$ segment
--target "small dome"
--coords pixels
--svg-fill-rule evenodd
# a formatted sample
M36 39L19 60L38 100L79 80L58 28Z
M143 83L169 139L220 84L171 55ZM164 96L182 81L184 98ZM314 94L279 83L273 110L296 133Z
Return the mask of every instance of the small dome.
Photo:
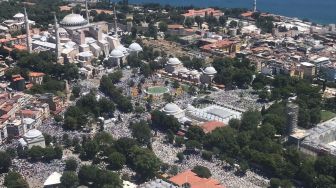
M188 104L187 109L187 111L195 111L195 107L191 106L193 105Z
M20 13L18 13L14 15L13 18L24 18L24 14Z
M172 65L177 65L181 64L180 60L177 58L169 58L168 62L166 63Z
M192 70L191 72L190 70L190 74L194 76L199 74L200 73L196 70Z
M111 57L115 58L119 58L124 57L124 55L122 51L118 49L114 49L114 51L113 49L110 55Z
M122 54L127 54L128 53L127 48L126 48L122 45L118 45L120 46L116 47L116 49L121 51L124 53Z
M36 129L31 129L33 130L30 130L25 134L24 135L25 138L29 139L39 137L43 134L38 130Z
M88 24L87 20L86 20L79 14L68 14L70 15L66 15L60 23L61 25L66 27L69 26L67 27L82 26Z
M167 103L169 104L166 104L163 110L164 112L169 113L171 114L176 113L182 110L181 109L181 108L176 105L177 104L171 103Z
M68 33L64 28L60 27L59 29L58 27L58 32L61 34L67 34Z
M204 73L207 74L211 74L209 75L213 74L216 74L217 72L214 67L208 67L204 69Z
M138 52L143 51L143 48L137 43L132 43L129 47L130 50L133 51Z
M184 67L179 70L178 71L179 73L184 74L190 71L186 68Z

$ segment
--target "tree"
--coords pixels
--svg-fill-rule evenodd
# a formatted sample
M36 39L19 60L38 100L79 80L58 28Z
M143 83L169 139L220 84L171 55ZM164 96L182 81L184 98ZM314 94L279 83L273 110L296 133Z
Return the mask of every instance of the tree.
M113 152L112 154L108 156L108 161L110 165L113 170L118 170L122 169L122 168L125 164L126 163L126 159L124 155L118 152Z
M248 111L244 113L243 114L241 120L241 129L246 130L250 130L256 128L260 122L261 118L261 114L257 111Z
M226 16L220 16L219 18L219 22L222 27L226 26L227 18Z
M62 175L60 180L61 182L61 187L68 188L75 188L79 185L79 181L78 177L76 173L72 171L64 171Z
M168 30L168 26L166 22L160 22L159 25L159 30L162 32L166 32Z
M202 146L201 143L195 140L188 140L185 145L186 146L186 150L193 151L195 151L197 149L201 149Z
M202 128L198 126L193 126L189 127L189 128L186 133L186 137L190 140L195 140L201 143L202 142L205 135L205 134Z
M141 177L141 179L146 180L155 176L155 174L160 168L161 162L152 151L134 146L136 147L132 147L130 156L132 160L131 160L134 167L134 169Z
M131 35L134 40L137 36L137 32L138 32L136 27L133 26L131 29L131 33L133 33Z
M70 158L66 160L65 163L65 170L70 171L76 171L76 170L78 166L77 160L74 158Z
M88 166L89 165L84 165L83 167L82 165L78 173L78 177L80 182L80 184L88 186L92 184L92 183L96 181L96 177L97 175L98 169L97 167L92 165Z
M188 16L185 20L185 23L184 23L186 27L190 28L194 25L194 21L195 22L193 18L189 17Z
M200 177L205 178L209 178L211 177L211 173L209 169L205 167L201 166L197 165L199 166L196 166L191 170L198 175Z
M184 160L184 154L182 152L178 152L180 153L177 153L177 157L180 163L181 162Z
M229 27L232 28L236 28L238 26L238 22L233 20L229 23Z
M149 37L153 37L156 41L157 37L157 28L154 24L153 22L150 22L148 26L148 32L147 32Z
M204 21L202 17L198 16L195 17L195 22L196 22L199 28L203 27L202 26L203 21Z
M176 89L180 87L180 85L178 81L176 80L174 80L172 87Z
M44 154L43 148L39 146L33 146L31 147L33 148L29 149L28 154L31 159L31 160L36 161L38 161L42 159Z
M141 144L144 145L148 145L150 143L151 137L151 130L149 126L146 122L142 120L143 121L141 121L137 123L131 124L131 128L133 137Z
M11 166L12 162L10 157L6 152L2 151L0 151L0 173L3 173L8 171L10 166Z
M164 93L163 96L164 101L165 101L169 103L173 102L173 96L172 95L168 93Z
M72 90L72 93L75 98L78 98L80 96L81 88L78 86L74 86Z
M99 170L97 171L97 175L94 185L95 183L95 187L111 187L115 188L122 187L122 182L118 174L112 172L107 170Z
M28 184L20 174L16 172L11 171L11 172L8 173L5 177L4 181L4 185L9 188L29 188L29 186Z
M85 143L84 142L83 147L84 157L88 159L93 159L94 157L98 151L98 145L96 142L92 141L89 141Z

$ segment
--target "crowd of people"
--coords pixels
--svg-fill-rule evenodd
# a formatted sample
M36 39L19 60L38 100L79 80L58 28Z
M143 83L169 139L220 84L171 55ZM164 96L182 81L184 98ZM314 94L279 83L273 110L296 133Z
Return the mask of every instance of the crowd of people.
M259 98L257 94L254 94L252 89L242 90L244 89L236 89L234 90L224 91L224 90L216 92L214 92L209 95L211 99L220 105L227 106L235 108L240 111L245 111L251 109L257 109L259 110L266 104L258 101Z
M175 165L179 167L179 173L193 168L198 165L206 167L211 171L212 177L218 180L224 185L228 187L235 187L239 188L252 187L265 187L268 185L269 181L265 178L253 172L248 170L244 176L239 176L235 175L235 169L228 170L224 167L227 165L225 162L215 159L211 162L204 159L199 155L201 154L186 155L185 159L182 162L178 161L177 153L184 151L184 147L175 147L171 144L167 143L166 139L162 133L158 133L153 139L152 148L157 157L161 159L165 163L171 165Z

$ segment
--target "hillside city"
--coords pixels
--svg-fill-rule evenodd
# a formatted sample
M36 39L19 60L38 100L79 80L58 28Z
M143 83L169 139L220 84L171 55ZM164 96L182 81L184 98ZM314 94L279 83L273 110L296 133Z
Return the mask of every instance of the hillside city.
M259 11L256 0L250 0L251 8L177 7L152 3L137 5L124 0L118 2L90 0L0 0L0 185L9 188L86 188L215 188L278 187L336 188L336 24L323 25L304 19L292 18Z

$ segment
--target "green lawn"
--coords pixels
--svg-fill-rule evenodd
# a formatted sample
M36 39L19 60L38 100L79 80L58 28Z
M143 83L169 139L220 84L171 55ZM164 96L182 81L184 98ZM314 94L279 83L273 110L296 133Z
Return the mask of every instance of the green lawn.
M322 110L321 113L321 121L323 122L328 120L336 116L336 114L333 112L325 110Z
M160 94L168 92L168 89L166 87L160 86L152 86L154 87L149 87L147 90L148 93L151 94Z

